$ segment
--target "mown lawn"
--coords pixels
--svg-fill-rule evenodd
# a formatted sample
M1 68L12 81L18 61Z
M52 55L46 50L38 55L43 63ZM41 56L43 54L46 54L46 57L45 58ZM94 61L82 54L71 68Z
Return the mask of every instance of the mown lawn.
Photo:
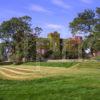
M80 71L75 74L71 73L68 76L68 73L65 73L65 75L61 76L50 77L46 78L37 79L33 80L21 81L1 80L0 81L0 100L100 100L100 67L100 63L98 62L88 62L84 63L85 62L81 63L75 68ZM92 67L92 71L91 69Z

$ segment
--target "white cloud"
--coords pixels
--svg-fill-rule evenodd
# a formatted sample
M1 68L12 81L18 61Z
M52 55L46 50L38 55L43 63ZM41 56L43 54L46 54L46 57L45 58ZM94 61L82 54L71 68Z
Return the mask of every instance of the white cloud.
M62 29L63 27L63 25L55 24L46 24L46 28L58 30L56 29Z
M30 6L30 10L32 11L39 12L50 13L52 12L43 7L39 5L33 4Z
M82 2L88 4L90 4L94 1L90 0L79 0Z
M71 6L64 2L64 0L52 0L52 3L60 7L67 9L69 9Z

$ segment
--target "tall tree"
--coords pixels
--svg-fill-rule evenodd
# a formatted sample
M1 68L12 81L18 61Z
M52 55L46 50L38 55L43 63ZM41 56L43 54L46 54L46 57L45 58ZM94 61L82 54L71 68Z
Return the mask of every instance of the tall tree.
M73 34L73 35L78 34L92 33L93 31L93 27L96 22L95 19L95 15L94 11L90 10L84 10L84 12L79 13L77 17L75 18L74 19L70 24L70 28Z
M22 61L23 58L34 58L33 55L36 56L34 55L36 50L36 34L37 36L40 31L39 30L37 34L37 32L33 32L33 31L31 27L31 17L27 16L22 16L24 17L20 17L16 18L16 17L9 19L11 20L5 21L2 23L1 22L0 29L0 39L4 40L2 41L6 43L8 47L10 47L11 50L9 51L13 54L11 54L11 58L16 62L18 62ZM34 53L32 51L33 54L29 54L31 53L31 52L33 48Z
M50 50L54 51L53 52L52 57L56 59L56 58L60 58L61 57L60 48L60 34L56 31L54 32L49 34L48 37L50 41Z
M79 15L75 18L74 19L70 24L70 28L72 32L73 35L74 33L74 35L79 33L82 34L86 34L84 33L88 34L88 35L84 41L82 48L83 49L90 48L91 50L91 54L92 52L92 51L99 50L98 45L100 45L100 8L97 8L96 11L97 12L95 12L91 10L84 10L84 12L77 14Z

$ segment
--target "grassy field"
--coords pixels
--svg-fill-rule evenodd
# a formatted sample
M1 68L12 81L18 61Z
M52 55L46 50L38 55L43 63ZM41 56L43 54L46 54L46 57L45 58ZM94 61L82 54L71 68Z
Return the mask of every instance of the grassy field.
M37 68L31 66L30 64L17 66L3 66L3 68L0 68L0 91L0 100L100 100L100 62L85 62L81 63L75 64L66 68L67 65L61 66L56 65L47 67L44 66L45 64L37 70ZM38 75L43 77L30 77L33 75ZM10 73L12 77L8 77L6 76ZM15 78L12 76L16 76L16 78ZM20 77L23 77L22 80ZM4 74L5 73L6 73L6 75ZM23 78L26 77L28 78ZM33 70L35 71L32 71ZM19 81L18 79L19 78Z

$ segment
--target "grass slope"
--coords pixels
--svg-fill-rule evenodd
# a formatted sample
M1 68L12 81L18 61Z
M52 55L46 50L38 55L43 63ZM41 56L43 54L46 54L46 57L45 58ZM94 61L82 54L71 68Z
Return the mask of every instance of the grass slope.
M100 63L96 62L85 62L81 63L77 66L74 69L77 69L76 72L72 72L74 71L73 68L72 69L73 71L70 73L65 73L65 75L61 76L52 77L37 79L33 80L21 81L1 80L0 81L0 100L100 100L100 67Z

